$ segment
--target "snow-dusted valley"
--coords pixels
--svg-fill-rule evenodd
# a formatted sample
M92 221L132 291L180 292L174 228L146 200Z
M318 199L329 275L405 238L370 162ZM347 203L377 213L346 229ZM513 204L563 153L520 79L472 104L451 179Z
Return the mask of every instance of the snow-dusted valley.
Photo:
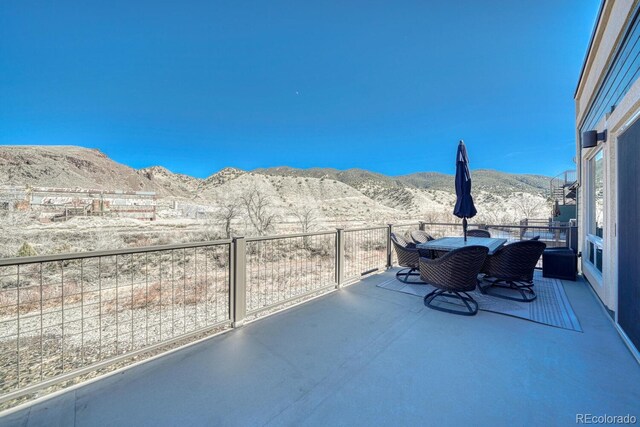
M453 176L429 172L393 177L356 169L343 171L317 168L304 170L282 167L246 171L228 167L204 179L174 173L160 166L136 170L113 161L100 151L70 146L0 146L0 258L29 254L45 254L121 248L217 239L233 235L245 236L299 232L403 222L420 219L431 222L451 222L456 220L451 214L455 199ZM548 194L549 178L544 176L508 174L490 170L474 170L474 196L479 213L473 222L486 223L515 223L524 218L547 218L551 210Z

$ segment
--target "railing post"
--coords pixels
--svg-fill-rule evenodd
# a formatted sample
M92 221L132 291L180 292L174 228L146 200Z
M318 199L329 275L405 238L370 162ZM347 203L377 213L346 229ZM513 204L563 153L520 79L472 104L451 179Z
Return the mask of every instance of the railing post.
M520 221L520 225L525 227L521 227L520 230L520 240L522 240L525 234L527 229L526 227L528 224L528 218L524 218L526 219Z
M243 325L246 314L246 242L244 237L234 237L232 243L232 285L233 307L232 327L237 328Z
M419 230L421 231L425 231L425 222L423 221L419 221Z
M391 268L392 266L392 252L391 235L393 227L393 224L388 224L387 231L387 261L387 265L386 263L387 268Z
M337 289L341 287L344 280L345 251L344 230L339 228L336 231L336 258L335 262L336 280L336 287Z

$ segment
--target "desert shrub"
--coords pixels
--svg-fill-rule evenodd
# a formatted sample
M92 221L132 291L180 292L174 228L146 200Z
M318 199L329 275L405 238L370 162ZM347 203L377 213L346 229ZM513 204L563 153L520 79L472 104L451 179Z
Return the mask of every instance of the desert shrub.
M24 242L17 252L18 257L34 256L38 255L36 251L30 243L26 242Z
M73 248L71 244L68 242L61 242L54 246L53 252L54 254L58 254L69 253L73 252Z

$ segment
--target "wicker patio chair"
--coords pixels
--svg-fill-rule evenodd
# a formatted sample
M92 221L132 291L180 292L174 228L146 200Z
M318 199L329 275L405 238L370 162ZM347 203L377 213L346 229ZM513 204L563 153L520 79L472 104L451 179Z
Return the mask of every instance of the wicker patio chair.
M474 237L481 237L490 238L491 236L490 232L486 230L478 229L471 229L467 231L467 236Z
M413 230L415 231L411 231L410 236L411 238L416 244L425 243L429 241L434 240L434 237L424 231L420 230Z
M482 270L485 275L483 282L488 282L488 285L479 284L481 292L500 298L526 302L531 302L537 297L533 289L533 276L536 265L546 246L544 242L537 240L526 240L509 244L499 249L492 255L487 258ZM490 292L493 287L516 290L522 297L513 297L499 293Z
M396 273L396 278L404 283L421 284L423 283L418 280L408 280L412 277L419 277L419 263L420 257L418 249L415 248L415 244L407 242L403 237L391 232L391 240L397 255L398 263L401 267L405 267Z
M415 230L410 233L411 239L417 244L425 243L429 241L435 240L435 238L429 234L421 230ZM421 257L436 258L445 254L447 251L439 251L424 249L420 249L419 252Z
M422 280L437 288L423 298L425 305L433 309L446 312L470 316L476 314L478 310L478 304L467 292L472 291L476 288L478 281L477 277L487 257L488 248L481 246L467 246L449 252L437 259L420 258L420 275ZM461 310L447 308L433 304L434 299L440 297L460 300L466 308Z

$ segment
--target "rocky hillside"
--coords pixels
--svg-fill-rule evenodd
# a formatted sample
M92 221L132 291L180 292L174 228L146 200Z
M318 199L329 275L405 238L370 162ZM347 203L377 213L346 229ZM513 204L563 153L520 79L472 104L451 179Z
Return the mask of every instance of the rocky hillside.
M232 168L226 168L204 179L174 173L160 166L137 170L113 161L100 151L72 146L0 146L0 180L1 184L136 191L155 191L165 206L180 206L179 213L175 209L169 214L188 217L197 216L197 212L214 213L233 203L238 203L247 192L256 191L268 198L270 208L282 222L294 221L300 210L312 210L318 222L333 223L354 221L381 222L419 216L448 221L455 198L452 175L424 172L394 177L359 169L341 170L325 168L298 169L287 167L259 169L250 172ZM545 217L549 209L546 200L549 183L549 177L533 175L517 175L488 170L475 170L473 174L474 195L484 221L513 221L526 216Z
M202 184L202 180L187 175L174 173L163 167L158 166L141 169L135 172L139 176L146 182L148 179L148 185L160 193L170 195L190 198L194 196Z
M409 188L451 191L454 185L454 176L435 172L421 172L395 177L358 169L351 169L343 171L327 168L321 168L299 169L287 167L276 167L265 169L257 169L253 172L278 176L291 176L333 179L362 190L366 190L370 188L389 189ZM545 192L549 190L550 178L540 175L510 174L493 170L481 170L473 170L473 183L474 189L489 191L495 191L503 193L511 193L515 191L536 192Z
M480 169L473 171L473 189L492 192L504 195L509 195L516 191L520 191L532 193L543 192L549 192L550 178L538 175L510 174L493 170ZM415 188L448 191L454 186L454 176L431 172L423 172L402 176L397 179L407 186Z
M0 146L0 183L14 185L33 185L57 187L108 188L118 188L136 190L153 190L150 181L139 175L136 170L124 165L114 162L100 151L70 146Z
M298 169L286 167L277 167L266 169L258 169L253 172L274 176L305 177L332 179L346 184L356 189L368 197L385 206L416 214L427 212L438 212L450 210L454 194L454 176L435 172L422 172L396 177L392 177L360 169L341 171L325 168ZM542 205L548 193L550 178L538 175L524 175L510 174L492 170L474 170L473 175L473 191L480 203L486 202L497 205L504 202L512 210L517 208L510 206L513 199L525 195L535 197Z
M155 191L159 196L191 198L200 180L173 173L162 167L156 167L137 170L114 161L98 150L72 146L0 146L0 182L4 185L21 185L109 190L142 191Z

